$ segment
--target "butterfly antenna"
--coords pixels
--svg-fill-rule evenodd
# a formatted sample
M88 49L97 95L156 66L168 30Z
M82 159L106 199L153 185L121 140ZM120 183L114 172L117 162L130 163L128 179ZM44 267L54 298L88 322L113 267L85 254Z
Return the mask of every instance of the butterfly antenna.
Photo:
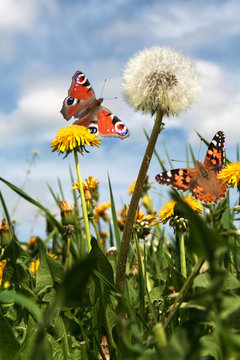
M171 159L171 161L178 162L186 162L186 160L181 160ZM193 161L188 161L191 163L193 163Z
M104 81L100 94L100 99L102 97L103 91L107 80L105 77Z
M117 99L117 96L109 98L104 98L104 100L108 100Z

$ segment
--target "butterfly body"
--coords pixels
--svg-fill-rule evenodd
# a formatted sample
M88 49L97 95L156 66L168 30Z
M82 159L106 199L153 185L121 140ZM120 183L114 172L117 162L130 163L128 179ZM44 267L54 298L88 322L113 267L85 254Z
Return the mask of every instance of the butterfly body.
M183 191L189 190L193 197L206 203L216 203L226 195L227 185L222 183L218 176L219 171L225 166L225 156L224 152L225 148L225 137L223 132L219 131L214 137L208 148L205 158L204 163L197 161L195 162L196 168L176 169L163 172L155 176L156 181L162 184L168 185Z
M90 129L92 133L100 133L101 136L106 137L118 137L122 139L129 136L129 131L125 124L108 109L102 106L103 98L97 99L89 81L85 75L81 71L77 71L73 76L71 85L68 91L68 96L64 99L62 108L60 112L67 121L73 117L77 119L73 124L84 126Z

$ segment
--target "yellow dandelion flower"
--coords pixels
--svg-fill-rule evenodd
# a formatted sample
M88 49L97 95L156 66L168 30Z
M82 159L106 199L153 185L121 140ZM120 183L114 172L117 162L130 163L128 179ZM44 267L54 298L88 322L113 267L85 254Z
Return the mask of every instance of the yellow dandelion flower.
M63 200L62 202L61 200L60 207L60 211L63 212L71 212L72 210L72 203L70 206L70 203L69 205L67 201Z
M152 199L153 198L149 197L149 195L144 195L142 198L142 205L148 210L152 210L152 202L151 204Z
M164 224L166 224L169 219L174 215L174 209L176 202L173 200L166 202L162 208L160 210L160 221Z
M176 201L172 200L165 203L165 204L160 210L160 222L163 222L161 223L166 224L168 220L174 216L174 210L176 203ZM189 196L183 196L182 199L185 202L192 208L195 212L202 213L203 209L201 204L196 200Z
M181 199L186 202L195 212L201 213L203 212L203 208L201 204L195 199L189 196L186 196Z
M0 232L5 232L9 231L8 225L5 219L3 219L0 227Z
M134 190L136 182L135 180L129 187L128 190L128 194L132 194Z
M51 249L48 253L49 256L56 260L57 259L57 255L52 252L52 251Z
M225 183L230 183L228 184L232 187L235 187L239 185L240 179L240 162L236 162L238 163L233 163L227 164L225 168L218 174L218 178L222 180L224 184Z
M2 282L4 267L6 266L7 260L5 259L1 261L0 262L0 284L1 286Z
M37 237L35 236L31 236L28 242L28 247L30 248L34 248L35 245L37 245Z
M32 259L29 267L29 270L32 274L35 279L35 277L37 272L40 264L40 259Z
M5 281L3 285L3 287L5 290L9 288L10 286L10 285L9 281Z
M91 176L86 179L85 178L86 182L82 181L83 187L84 192L86 189L91 190L95 189L99 183L99 181L92 176ZM76 181L73 187L72 188L72 189L76 189L79 190L79 185L78 181Z
M107 214L106 211L111 205L111 202L107 202L109 203L104 203L97 207L94 212L94 215L98 220L101 216L105 221L109 221L107 220L109 219Z
M92 176L89 176L86 180L86 185L89 190L92 190L96 188L99 183L99 181Z
M101 141L96 135L91 133L91 131L83 126L74 125L70 125L58 130L55 139L51 143L52 152L56 151L60 154L61 153L66 153L65 157L71 152L75 149L83 155L83 151L88 152L84 145L86 145L99 147Z

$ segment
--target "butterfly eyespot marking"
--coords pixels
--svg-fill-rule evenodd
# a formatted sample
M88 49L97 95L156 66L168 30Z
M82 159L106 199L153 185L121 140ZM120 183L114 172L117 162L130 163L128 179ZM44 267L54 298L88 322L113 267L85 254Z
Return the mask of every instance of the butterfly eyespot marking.
M86 77L85 75L81 73L77 73L75 76L75 79L74 80L78 83L82 85L84 85L82 84L86 81Z
M98 129L95 125L91 125L87 128L90 130L91 134L99 135L97 134L99 134Z
M69 106L75 105L79 103L80 100L72 97L67 97L66 100L66 104Z
M120 135L121 136L125 136L128 132L128 130L126 126L120 121L119 121L115 123L115 129L116 133Z

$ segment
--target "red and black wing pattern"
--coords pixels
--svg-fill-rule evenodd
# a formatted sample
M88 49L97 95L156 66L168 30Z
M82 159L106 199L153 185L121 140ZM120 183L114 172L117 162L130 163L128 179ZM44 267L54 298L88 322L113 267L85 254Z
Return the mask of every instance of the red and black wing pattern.
M129 136L129 131L125 124L115 115L108 109L104 107L100 106L100 107L96 114L98 127L98 130L101 136L106 137L118 137L121 139L123 139Z
M86 107L88 103L95 99L95 94L88 79L81 71L77 71L73 76L71 85L68 91L68 96L64 99L63 104L61 111L60 111L65 119L68 120L73 116L78 118L77 114L81 112Z
M84 126L90 129L92 133L99 134L104 137L116 137L123 139L129 136L130 134L128 129L124 123L108 109L100 105L104 98L96 99L95 94L88 79L81 71L77 71L73 76L71 85L68 91L68 96L64 100L61 112L64 118L68 120L72 117L76 118L75 122L72 124Z

